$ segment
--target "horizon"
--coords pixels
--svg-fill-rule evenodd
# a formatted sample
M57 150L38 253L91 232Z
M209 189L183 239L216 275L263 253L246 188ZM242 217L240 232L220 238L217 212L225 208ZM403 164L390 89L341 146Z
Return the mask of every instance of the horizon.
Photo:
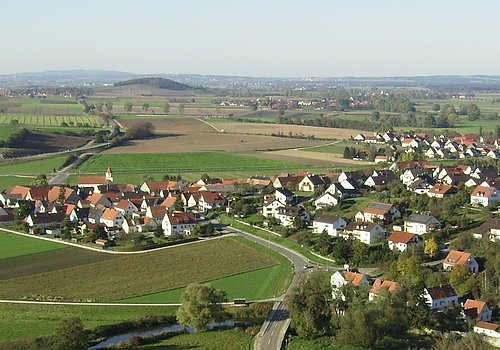
M336 1L318 0L310 4L299 0L270 3L260 0L249 6L224 0L207 3L200 1L184 2L152 0L144 2L110 0L103 2L92 0L80 4L68 3L61 0L50 0L44 3L28 0L21 3L8 3L3 6L4 19L0 25L0 29L5 33L0 68L0 74L74 69L134 72L138 74L188 74L257 77L379 77L457 75L499 75L500 48L493 45L499 33L495 15L500 12L500 2L492 0L483 1L480 6L448 0L437 2L426 0L415 3L396 4L386 0L381 2L359 1L355 4Z

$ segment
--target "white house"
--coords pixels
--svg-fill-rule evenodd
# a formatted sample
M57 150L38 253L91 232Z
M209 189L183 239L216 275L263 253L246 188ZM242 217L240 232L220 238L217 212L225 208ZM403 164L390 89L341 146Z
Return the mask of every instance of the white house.
M100 223L104 224L106 227L110 227L121 228L125 219L123 215L118 211L114 209L110 208L107 208L103 213L101 218L100 219Z
M313 232L318 233L325 232L332 236L337 236L337 231L342 230L346 227L347 223L344 219L338 216L322 215L317 215L313 222Z
M300 206L286 206L284 207L279 207L275 213L274 217L280 221L281 225L286 227L293 226L295 219L299 219L307 223L309 223L311 216L307 210Z
M465 316L469 319L475 322L483 321L487 322L491 321L492 314L492 310L488 306L486 302L478 300L467 299L463 306L463 311Z
M357 222L353 221L346 226L344 230L344 235L347 235L353 239L357 239L366 244L370 244L375 243L383 239L386 233L386 231L379 224L364 222Z
M121 200L115 205L115 209L125 216L128 217L132 216L134 213L138 213L139 211L137 207L131 202L128 200Z
M170 236L174 234L189 235L196 226L196 222L194 214L191 212L179 212L175 211L173 212L167 212L164 217L162 221L162 227L164 231L165 236Z
M423 296L426 301L426 304L432 309L439 309L444 308L448 306L457 304L458 301L458 297L455 290L449 285L443 285L439 286L426 288L424 290Z
M434 217L429 215L417 214L411 214L410 216L404 219L404 231L415 234L420 235L427 233L440 227L441 225L440 221Z
M366 207L363 212L358 212L355 216L356 221L377 222L383 222L387 223L391 222L395 219L401 217L400 211L393 205L389 203L373 202Z
M314 203L316 210L319 209L334 206L338 204L339 200L332 194L328 192L327 192L318 197L314 202Z
M279 201L284 204L287 204L292 202L293 201L294 193L286 188L282 187L284 188L280 188L276 189L275 194L275 199Z
M473 205L480 205L486 207L491 205L496 202L500 201L500 191L493 187L489 187L477 186L471 195L470 203Z
M451 250L443 261L443 269L446 271L450 271L456 266L466 266L471 273L477 273L479 270L479 266L477 262L473 256L469 253L464 252L455 250Z
M286 205L280 201L275 199L263 205L262 212L263 216L267 217L267 218L271 217L275 217L276 213L279 208L284 208Z
M363 286L368 286L369 284L364 274L359 273L350 271L337 271L331 276L330 280L332 291L332 297L336 298L340 295L343 300L345 300L345 296L340 293L339 289L344 286L350 283L356 287Z
M387 239L390 250L397 250L401 252L405 251L412 245L417 245L419 242L419 237L416 235L411 233L400 231L394 231Z
M307 175L299 182L298 187L299 191L312 192L313 192L318 189L323 188L323 190L328 183L328 178L323 177L318 175Z
M499 344L500 335L499 331L500 329L500 325L492 323L481 321L474 325L473 330L476 333L489 337L494 338L496 344Z

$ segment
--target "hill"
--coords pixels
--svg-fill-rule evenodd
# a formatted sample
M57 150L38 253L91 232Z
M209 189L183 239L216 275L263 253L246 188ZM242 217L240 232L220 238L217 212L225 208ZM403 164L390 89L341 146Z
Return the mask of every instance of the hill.
M133 79L115 83L114 86L116 87L120 87L134 85L141 85L153 88L173 90L192 90L193 88L185 84L181 83L175 81L170 79L160 78L150 77L152 78L143 78Z

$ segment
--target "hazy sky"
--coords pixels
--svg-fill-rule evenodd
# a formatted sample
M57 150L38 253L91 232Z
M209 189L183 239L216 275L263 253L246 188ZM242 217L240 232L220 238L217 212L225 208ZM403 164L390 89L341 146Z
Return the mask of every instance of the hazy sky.
M0 73L74 69L95 69L118 70L136 73L190 73L261 76L363 76L461 74L500 74L500 0L312 0L306 1L240 0L64 0L3 0L0 9Z

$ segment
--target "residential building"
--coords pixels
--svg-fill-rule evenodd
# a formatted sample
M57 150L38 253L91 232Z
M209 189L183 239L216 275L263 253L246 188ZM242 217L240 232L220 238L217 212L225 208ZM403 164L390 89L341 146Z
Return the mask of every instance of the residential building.
M438 286L426 288L424 290L423 296L426 301L426 304L432 309L439 309L454 305L458 303L458 296L453 288L449 285L441 285Z
M162 227L164 231L165 236L170 236L174 234L189 235L193 231L196 226L196 222L195 218L194 213L190 212L181 212L175 211L173 212L167 212L164 217L162 221Z
M470 320L474 322L484 321L490 323L492 315L492 310L488 306L486 302L478 300L467 299L463 306L464 315Z
M401 231L394 231L387 239L390 250L397 250L403 252L407 250L410 246L419 244L419 237L415 234L410 233Z
M357 222L353 221L348 224L344 229L343 236L347 236L348 238L357 239L366 244L370 244L375 243L381 241L385 237L386 231L380 225L375 223L361 222Z
M377 278L371 288L369 292L369 301L373 301L374 299L378 297L382 297L388 293L392 294L396 292L397 288L399 287L399 283L397 282L392 281L388 280L383 280L379 278Z
M440 221L434 217L429 215L417 214L411 214L410 216L404 219L404 231L415 234L420 235L427 233L440 227L441 225Z
M324 215L317 215L313 221L313 232L318 233L326 232L328 234L332 236L337 236L337 231L342 230L346 227L347 223L344 219L338 216Z
M489 187L477 186L471 195L470 203L473 205L478 205L486 207L492 205L500 200L500 191L494 187Z
M469 253L464 252L455 250L451 250L446 257L443 262L443 269L446 271L450 271L456 266L466 266L471 273L477 273L479 270L479 266L477 262L473 256Z
M371 202L363 212L358 212L355 217L355 221L377 222L390 223L395 219L401 217L400 211L393 205L389 203Z
M324 208L326 208L337 205L339 203L339 199L332 194L328 192L326 192L317 198L314 202L314 203L316 210Z

